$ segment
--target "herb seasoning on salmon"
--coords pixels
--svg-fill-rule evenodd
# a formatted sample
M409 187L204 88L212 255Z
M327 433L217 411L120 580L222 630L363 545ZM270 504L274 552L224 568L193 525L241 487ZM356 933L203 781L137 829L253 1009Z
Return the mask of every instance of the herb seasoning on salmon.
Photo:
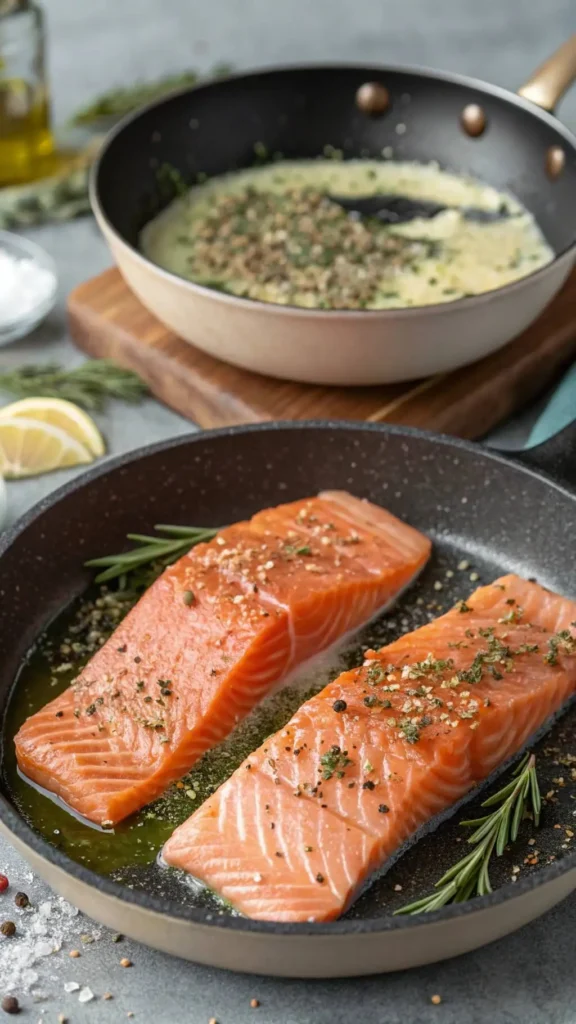
M318 496L260 512L249 521L224 528L211 542L198 545L161 575L64 693L24 722L14 741L22 774L59 797L79 814L100 825L112 826L152 800L189 769L206 750L214 746L294 669L373 617L378 610L395 598L427 561L431 549L428 539L384 510L342 492L326 492ZM190 592L195 600L182 600Z
M476 591L466 602L467 614L462 616L460 606L377 652L368 650L363 666L342 675L298 710L286 726L248 757L249 773L240 768L172 836L163 849L165 862L191 874L250 918L281 921L328 921L341 915L364 887L423 825L428 825L520 750L564 707L576 692L576 603L512 574ZM261 826L265 804L277 825L273 840ZM521 610L513 622L502 622L512 598ZM344 699L347 711L334 715L333 702ZM385 692L387 706L365 699ZM286 854L281 863L272 859L272 847ZM318 871L327 884L316 885ZM374 665L382 668L375 683Z

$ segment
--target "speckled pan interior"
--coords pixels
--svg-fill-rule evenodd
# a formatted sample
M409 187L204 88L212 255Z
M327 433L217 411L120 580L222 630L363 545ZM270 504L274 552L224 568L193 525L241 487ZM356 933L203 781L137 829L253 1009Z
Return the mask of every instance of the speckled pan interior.
M526 464L522 466L473 444L402 428L345 424L300 423L257 426L203 433L154 446L95 468L38 505L0 540L0 718L4 714L21 659L47 623L89 584L90 575L82 568L84 560L121 547L128 531L146 532L156 522L223 524L252 514L257 509L330 488L343 488L384 506L433 538L436 559L430 572L464 557L476 566L484 581L511 570L576 598L575 554L576 496ZM213 913L213 908L183 901L177 893L131 889L92 873L43 840L21 818L5 792L0 792L0 820L25 846L72 876L132 905L220 928L282 934L309 935L312 926L264 923ZM487 898L447 908L429 917L431 928L438 919L467 915L524 895L576 867L576 855L567 850L553 864L537 869L513 885L503 885ZM415 920L391 917L391 904L378 884L362 896L353 911L339 922L321 927L328 935L411 928ZM395 870L406 860L408 876L429 887L443 866L436 837L428 837L407 853ZM573 464L567 456L576 436L570 430L530 457L532 467L548 465L551 471L569 472ZM571 743L576 735L576 710L571 710L557 727L564 742ZM3 744L11 744L11 736L4 734ZM432 587L433 574L422 586Z

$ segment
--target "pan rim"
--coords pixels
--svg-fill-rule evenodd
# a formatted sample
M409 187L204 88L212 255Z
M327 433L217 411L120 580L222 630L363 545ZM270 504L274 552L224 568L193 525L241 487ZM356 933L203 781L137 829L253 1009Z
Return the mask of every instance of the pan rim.
M105 212L99 181L102 163L114 142L124 129L156 108L191 93L202 92L216 85L223 85L245 79L257 79L267 75L317 71L366 70L366 75L409 74L433 81L446 82L458 86L471 88L512 104L544 122L565 140L576 158L576 135L554 115L512 91L475 77L423 66L395 64L370 66L349 62L307 62L250 69L219 79L211 79L194 86L177 89L125 116L111 129L92 166L89 177L89 197L93 212L102 231L110 233L117 244L143 267L171 285L183 288L187 292L227 305L253 311L268 311L277 315L333 321L336 317L349 321L375 319L413 318L418 315L438 316L453 308L459 311L472 310L493 298L516 292L528 282L538 280L565 258L576 253L576 235L570 244L554 255L553 260L517 280L478 295L470 295L448 302L419 306L369 310L309 308L262 301L217 291L206 286L186 279L156 264L122 236Z
M512 884L505 884L488 895L457 904L451 904L425 916L387 916L380 918L356 918L325 923L291 924L215 914L209 910L182 906L170 900L124 886L83 866L49 843L30 826L4 794L0 792L0 821L17 840L53 866L83 885L102 891L105 896L193 926L215 927L253 934L316 938L383 934L399 929L432 925L482 911L523 896L576 868L576 850ZM208 440L253 433L308 430L351 431L386 434L437 443L496 462L539 481L571 500L576 502L576 492L539 471L493 449L486 448L467 440L415 428L386 424L321 420L275 421L263 424L246 424L192 433L161 441L121 454L87 470L40 500L0 537L0 559L16 540L35 524L45 512L93 481L158 453Z

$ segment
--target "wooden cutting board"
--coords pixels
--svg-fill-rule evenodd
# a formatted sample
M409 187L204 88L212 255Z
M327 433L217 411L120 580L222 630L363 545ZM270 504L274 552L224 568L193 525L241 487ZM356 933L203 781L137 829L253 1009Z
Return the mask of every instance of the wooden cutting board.
M115 267L77 287L70 295L68 305L71 334L79 347L93 357L107 357L139 373L160 400L203 427L275 420L338 419L401 423L470 438L480 437L543 390L576 354L576 270L561 292L536 323L502 350L466 368L415 382L383 386L343 388L315 386L275 380L233 367L210 357L177 337L152 316L132 293Z

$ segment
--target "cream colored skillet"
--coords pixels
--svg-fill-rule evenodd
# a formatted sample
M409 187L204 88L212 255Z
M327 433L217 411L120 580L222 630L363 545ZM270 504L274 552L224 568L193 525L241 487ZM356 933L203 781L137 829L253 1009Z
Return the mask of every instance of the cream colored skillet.
M576 495L567 482L576 483L576 425L517 462L473 444L413 430L375 425L296 423L233 428L176 439L121 457L93 469L43 501L0 539L0 719L5 723L10 694L18 698L17 672L24 656L49 621L91 582L84 560L121 548L129 531L148 532L155 522L196 522L218 525L248 516L260 508L331 488L345 488L384 506L432 537L435 552L430 567L416 585L425 602L438 598L433 583L441 569L467 558L486 581L512 570L572 597L576 597ZM195 961L249 972L302 977L344 976L401 969L460 954L509 933L545 911L576 888L576 854L564 848L553 825L573 811L569 785L560 791L562 802L547 810L537 840L543 864L525 870L515 884L495 873L495 892L421 917L394 917L391 910L406 898L394 890L397 883L416 895L427 893L443 869L463 854L456 841L457 823L448 822L401 857L391 877L376 882L343 919L331 924L293 925L257 922L217 911L190 892L156 880L155 871L132 876L133 889L86 869L36 833L18 812L2 774L0 798L0 824L5 835L52 887L94 918L149 945ZM576 709L566 713L559 728L569 745L576 735ZM541 757L542 785L546 790L559 769ZM14 738L3 728L2 764ZM546 851L558 859L546 866ZM555 482L542 469L556 473Z
M550 112L576 74L576 35L516 94L473 79L421 69L340 65L281 68L240 75L172 95L124 120L108 139L92 174L91 191L93 209L123 276L146 307L185 340L223 360L270 376L323 384L354 385L396 381L448 371L493 352L527 327L559 290L576 258L576 139ZM139 230L174 197L174 178L193 184L200 174L213 175L252 164L255 147L292 159L318 157L329 144L347 157L378 157L391 150L396 161L438 162L442 168L476 176L500 190L513 192L534 215L555 255L553 262L518 281L488 293L437 305L401 309L339 311L302 309L239 298L186 281L157 266L138 251Z

